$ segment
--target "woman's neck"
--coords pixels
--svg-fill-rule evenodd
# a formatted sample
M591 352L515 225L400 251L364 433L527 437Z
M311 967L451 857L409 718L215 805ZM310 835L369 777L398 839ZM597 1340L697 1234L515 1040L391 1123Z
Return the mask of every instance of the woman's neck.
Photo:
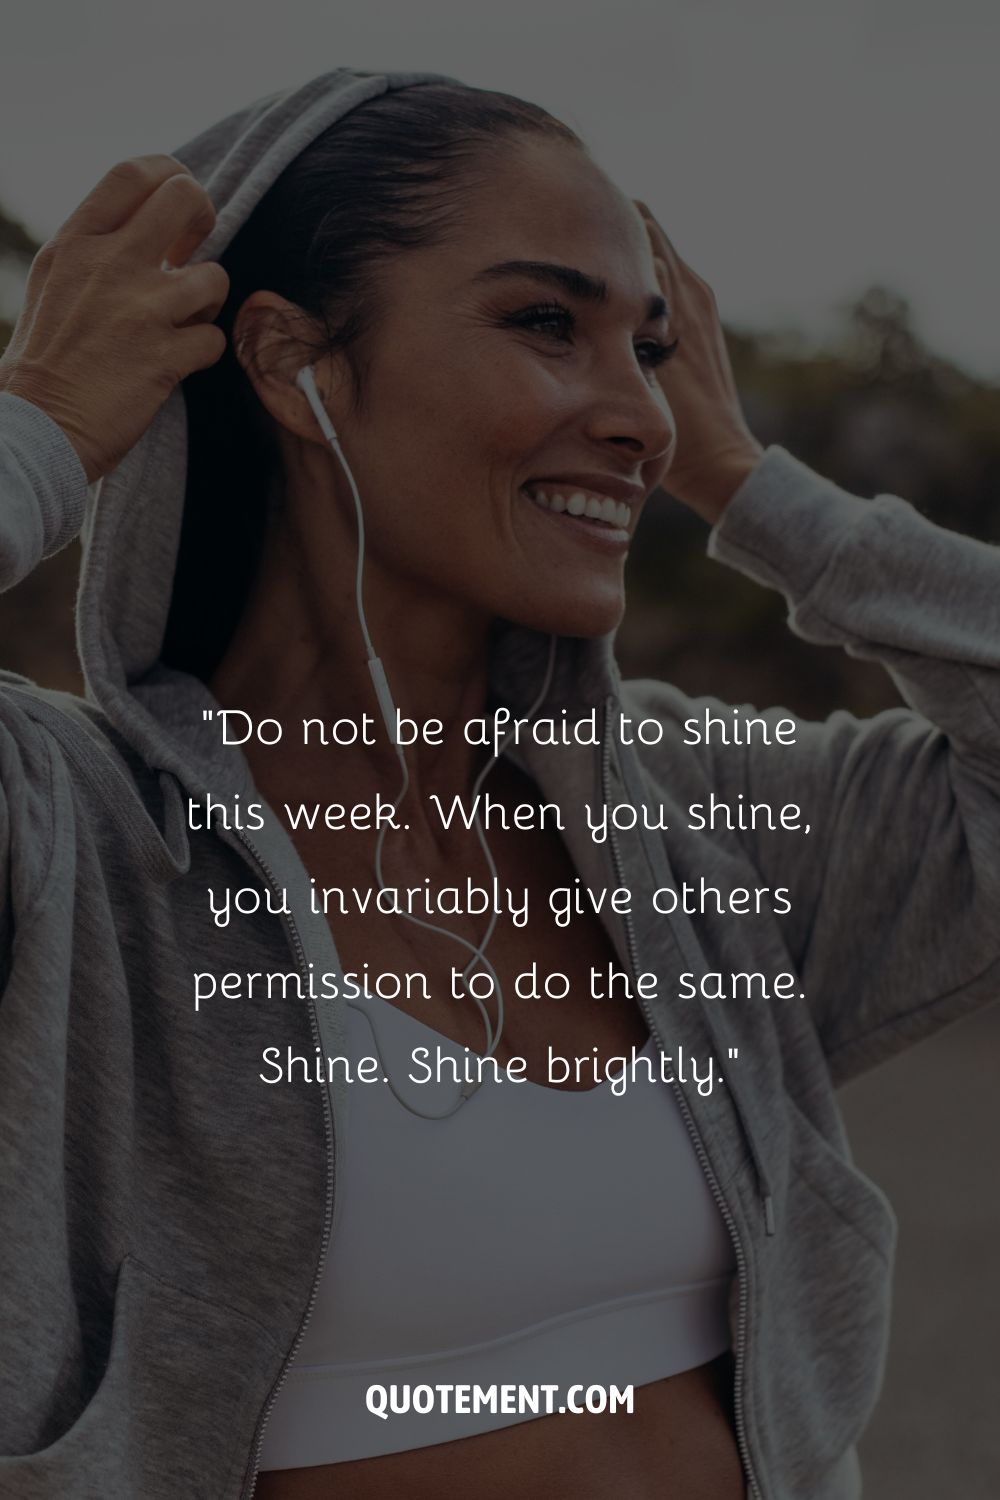
M328 510L325 527L274 525L262 553L263 561L234 635L208 684L220 705L278 721L283 731L279 746L255 746L253 766L270 783L309 789L334 786L362 799L399 790L401 771L397 752L389 741L372 682L356 606L356 539L331 533L339 528ZM381 660L398 715L418 726L415 742L404 749L411 781L406 806L416 814L434 792L447 799L470 793L483 760L482 752L465 740L464 724L487 712L491 631L488 617L475 617L466 605L386 574L369 555L364 568L363 601L373 647ZM348 724L333 732L339 720L359 725L359 742L345 746ZM303 721L319 720L304 744Z

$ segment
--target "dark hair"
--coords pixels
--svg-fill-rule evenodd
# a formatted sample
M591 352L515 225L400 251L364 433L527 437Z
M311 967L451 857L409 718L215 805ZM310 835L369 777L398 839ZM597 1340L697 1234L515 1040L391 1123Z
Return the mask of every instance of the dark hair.
M230 342L218 363L184 381L189 441L186 500L171 608L161 655L166 663L207 680L224 655L255 573L279 474L277 445L252 387L234 354L231 336L236 313L253 290L269 289L299 306L316 324L319 351L342 352L349 367L356 410L365 402L365 345L379 322L378 267L398 253L439 243L460 220L467 189L486 176L498 152L518 133L542 135L584 148L577 134L538 106L511 96L456 84L429 83L391 90L361 104L318 136L282 173L256 207L221 259L230 277L230 295L217 321Z

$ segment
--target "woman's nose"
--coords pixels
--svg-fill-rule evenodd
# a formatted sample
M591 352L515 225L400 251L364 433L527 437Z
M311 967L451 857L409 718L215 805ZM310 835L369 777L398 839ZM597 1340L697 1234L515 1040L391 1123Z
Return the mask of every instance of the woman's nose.
M600 443L613 442L626 448L644 463L669 458L676 444L676 425L665 395L656 381L651 382L646 372L633 361L631 369L613 372L606 367L598 378L598 385L588 419L589 435Z

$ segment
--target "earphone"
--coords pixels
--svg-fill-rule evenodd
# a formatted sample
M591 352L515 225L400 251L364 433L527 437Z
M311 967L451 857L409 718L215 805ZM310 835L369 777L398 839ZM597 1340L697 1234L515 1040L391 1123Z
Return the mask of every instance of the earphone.
M383 665L375 651L364 610L363 587L365 535L363 511L358 488L338 436L318 393L313 366L307 364L298 371L295 382L304 394L321 431L340 462L351 489L358 527L358 547L355 584L356 609L367 655L367 664L390 742L395 746L402 770L402 784L392 809L398 811L409 787L409 769L398 739L397 713ZM461 975L463 989L479 1010L486 1031L487 1057L494 1055L503 1031L504 1003L499 978L484 953L495 931L498 913L494 908L485 936L477 947L458 934L404 911L397 912L414 924L448 937L472 954ZM497 870L478 816L478 792L484 779L506 747L515 730L512 726L476 779L472 794L477 809L473 820L492 878L497 879ZM481 1085L481 1079L463 1083L458 1098L448 1109L434 1114L418 1109L400 1094L383 1064L383 1073L394 1097L412 1113L426 1119L442 1119L454 1114ZM480 962L491 975L497 1008L496 1031L483 1001L469 990L468 975ZM529 719L538 711L548 691L554 671L556 636L551 635L547 668L542 688L527 714ZM388 824L383 823L376 842L375 872L380 892L386 890L382 869L382 850ZM368 1021L381 1060L382 1052L373 1019L364 1006L348 1001Z
M321 431L333 448L349 481L355 505L358 530L358 558L356 574L356 607L367 653L367 663L390 742L398 746L397 713L389 688L382 662L375 653L369 632L363 606L362 581L365 544L364 521L360 498L353 474L343 453L338 436L319 397L312 366L307 365L298 371L296 382L305 395L314 414Z

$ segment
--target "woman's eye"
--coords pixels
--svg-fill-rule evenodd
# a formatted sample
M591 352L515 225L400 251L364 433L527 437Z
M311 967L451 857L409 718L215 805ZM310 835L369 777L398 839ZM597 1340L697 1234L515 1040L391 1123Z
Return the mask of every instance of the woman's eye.
M677 351L680 341L678 336L668 344L657 340L647 340L635 345L637 354L649 368L654 368L668 361Z
M541 332L561 342L569 341L575 329L576 321L572 312L561 304L553 303L524 309L504 317L503 322L505 326ZM637 359L648 369L654 369L671 358L678 348L679 339L675 338L670 344L654 339L640 340L634 346Z
M575 325L574 317L568 309L556 304L552 304L525 309L509 316L503 320L509 326L541 331L560 339L565 339L571 334Z

